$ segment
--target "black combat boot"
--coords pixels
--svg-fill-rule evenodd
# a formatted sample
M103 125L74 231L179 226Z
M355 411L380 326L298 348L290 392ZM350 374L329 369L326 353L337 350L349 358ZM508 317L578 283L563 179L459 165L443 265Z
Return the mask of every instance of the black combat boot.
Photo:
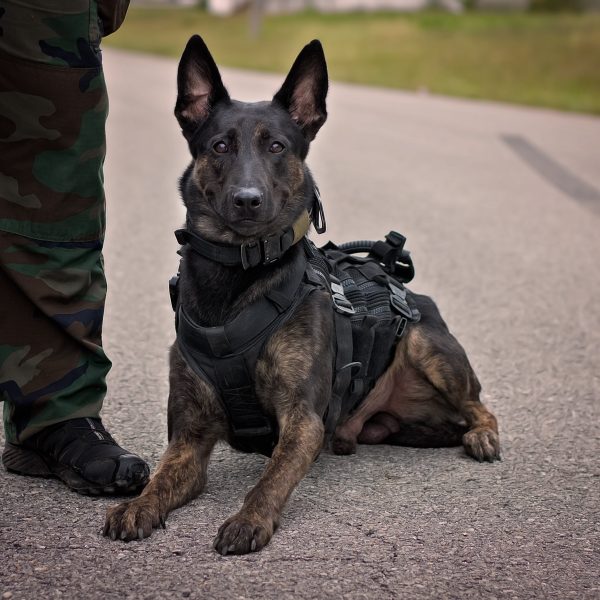
M20 474L46 477L57 476L70 488L81 494L124 494L136 492L146 484L149 474L149 466L139 457L121 448L104 428L99 418L76 418L50 426L27 439L21 444L7 443L2 456L2 461L6 469Z

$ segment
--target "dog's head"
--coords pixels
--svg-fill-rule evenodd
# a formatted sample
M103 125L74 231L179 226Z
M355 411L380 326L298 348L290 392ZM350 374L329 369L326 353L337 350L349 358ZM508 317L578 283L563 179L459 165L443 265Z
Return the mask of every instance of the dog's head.
M203 40L197 34L189 40L181 59L178 72L178 95L175 112L194 159L181 181L184 200L188 211L188 223L198 232L215 241L239 243L251 238L272 235L291 225L309 205L312 199L312 180L304 162L311 142L326 119L327 69L321 44L316 40L305 46L298 56L282 86L271 101L247 103L232 100L223 85L219 71Z

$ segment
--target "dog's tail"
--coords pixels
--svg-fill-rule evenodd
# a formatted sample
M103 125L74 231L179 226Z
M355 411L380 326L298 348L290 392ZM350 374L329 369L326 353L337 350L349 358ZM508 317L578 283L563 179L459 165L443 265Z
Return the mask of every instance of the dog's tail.
M468 426L450 422L445 422L433 425L428 423L412 422L413 423L402 422L399 431L391 434L385 439L383 443L393 445L414 447L421 448L430 448L458 446L462 444L462 437L468 430Z

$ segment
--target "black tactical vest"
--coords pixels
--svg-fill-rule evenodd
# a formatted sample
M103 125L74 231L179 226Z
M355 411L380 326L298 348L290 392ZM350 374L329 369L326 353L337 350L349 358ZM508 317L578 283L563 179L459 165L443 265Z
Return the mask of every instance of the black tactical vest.
M338 246L331 243L318 250L307 238L303 238L304 258L281 286L245 309L233 321L217 327L203 327L194 322L179 303L177 297L177 278L171 279L171 295L175 312L178 346L189 367L216 389L228 418L232 446L244 452L257 452L270 456L278 438L278 424L263 412L255 392L254 376L258 358L271 335L288 320L306 297L318 288L331 294L331 309L334 316L336 346L332 395L324 420L326 432L331 435L335 429L363 400L392 361L397 341L403 334L408 323L417 322L421 317L403 284L413 279L414 270L409 253L403 250L404 237L392 231L383 242L352 242ZM356 256L355 253L368 253L366 257Z

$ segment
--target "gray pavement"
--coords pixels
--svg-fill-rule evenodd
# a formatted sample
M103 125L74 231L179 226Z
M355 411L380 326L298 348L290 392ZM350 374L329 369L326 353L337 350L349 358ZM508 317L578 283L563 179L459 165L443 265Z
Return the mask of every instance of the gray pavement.
M22 478L0 471L1 598L351 598L599 598L599 548L600 250L600 118L333 84L329 104L331 117L314 144L308 161L320 185L330 228L320 241L379 237L393 227L406 234L418 271L412 289L432 295L467 350L484 387L484 400L499 418L504 461L485 466L466 458L460 448L423 450L364 446L352 458L323 454L290 500L279 531L263 552L241 557L219 557L210 546L219 524L237 509L264 466L264 459L217 448L211 462L207 492L170 516L167 529L137 543L110 542L99 534L105 510L114 500L79 497L55 481ZM189 157L172 114L176 61L107 50L106 68L111 100L106 178L109 209L106 264L110 286L104 341L114 364L103 417L119 441L156 464L166 444L167 350L174 336L166 282L178 265L173 231L184 219L175 184ZM271 97L282 77L224 70L224 79L234 97L251 100Z

